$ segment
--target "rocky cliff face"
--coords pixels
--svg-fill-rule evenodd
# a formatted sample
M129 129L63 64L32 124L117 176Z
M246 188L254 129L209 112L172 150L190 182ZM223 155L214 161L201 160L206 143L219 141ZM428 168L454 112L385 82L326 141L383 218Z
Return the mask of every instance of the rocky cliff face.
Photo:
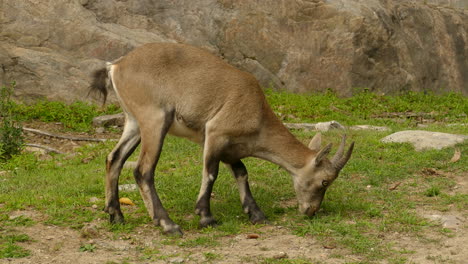
M104 61L116 59L135 47L148 42L183 42L206 48L233 64L254 74L264 86L271 86L297 92L334 90L343 95L351 95L356 89L365 87L378 92L391 93L410 90L417 91L454 91L468 94L468 12L460 1L432 1L428 4L418 1L364 0L271 0L255 1L233 0L177 0L126 0L2 0L0 12L0 80L3 84L13 81L17 82L16 95L25 100L43 98L71 101L85 98L92 70L101 67Z

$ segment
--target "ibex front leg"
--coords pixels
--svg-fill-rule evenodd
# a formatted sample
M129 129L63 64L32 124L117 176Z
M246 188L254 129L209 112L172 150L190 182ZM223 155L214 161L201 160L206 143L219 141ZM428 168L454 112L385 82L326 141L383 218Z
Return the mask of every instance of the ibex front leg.
M244 212L248 214L251 222L255 224L261 223L265 223L266 219L264 214L258 206L252 195L249 185L248 180L248 173L246 168L244 164L240 161L230 164L226 164L231 170L234 177L235 177L238 187L241 201Z
M220 146L213 137L206 137L204 148L204 163L202 183L201 186L196 205L195 213L200 215L200 226L205 227L216 224L216 220L212 216L210 208L210 200L213 186L218 174L219 166L220 161L217 153L219 153Z
M154 172L161 153L163 142L174 116L166 113L160 113L156 112L146 116L145 124L140 126L142 146L137 166L134 172L134 175L139 187L140 192L148 212L154 223L161 226L165 234L182 235L182 232L179 226L170 219L168 214L163 206L154 186Z

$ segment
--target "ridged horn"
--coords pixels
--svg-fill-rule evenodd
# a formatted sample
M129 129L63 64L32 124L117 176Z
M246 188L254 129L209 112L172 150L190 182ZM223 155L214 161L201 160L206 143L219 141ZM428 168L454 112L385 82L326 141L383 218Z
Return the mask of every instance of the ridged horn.
M342 138L342 140L337 151L331 161L332 164L334 164L336 163L342 158L344 151L346 140L347 137L345 133Z
M352 142L346 154L339 160L335 163L332 163L334 167L337 171L339 171L345 166L348 161L349 160L354 148L354 143L356 142Z

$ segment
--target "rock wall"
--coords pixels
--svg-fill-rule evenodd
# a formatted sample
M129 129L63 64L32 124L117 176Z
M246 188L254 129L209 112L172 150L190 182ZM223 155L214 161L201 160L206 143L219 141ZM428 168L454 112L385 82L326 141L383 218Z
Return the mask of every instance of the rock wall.
M206 48L233 64L254 74L263 85L298 92L333 90L346 96L363 87L382 93L396 93L402 91L453 91L468 94L468 12L462 1L410 1L370 0L264 0L260 1L246 0L157 0L2 0L0 12L0 81L4 84L17 81L16 96L22 100L34 100L41 98L70 101L86 99L91 71L104 65L104 61L116 59L135 47L148 42L183 42Z

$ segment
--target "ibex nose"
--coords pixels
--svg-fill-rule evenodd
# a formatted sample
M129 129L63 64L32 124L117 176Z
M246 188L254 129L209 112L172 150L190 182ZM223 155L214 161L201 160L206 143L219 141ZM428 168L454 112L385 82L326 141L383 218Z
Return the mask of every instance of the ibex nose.
M309 217L313 217L318 210L316 210L318 209L312 206L300 206L299 211L303 214L307 215Z

